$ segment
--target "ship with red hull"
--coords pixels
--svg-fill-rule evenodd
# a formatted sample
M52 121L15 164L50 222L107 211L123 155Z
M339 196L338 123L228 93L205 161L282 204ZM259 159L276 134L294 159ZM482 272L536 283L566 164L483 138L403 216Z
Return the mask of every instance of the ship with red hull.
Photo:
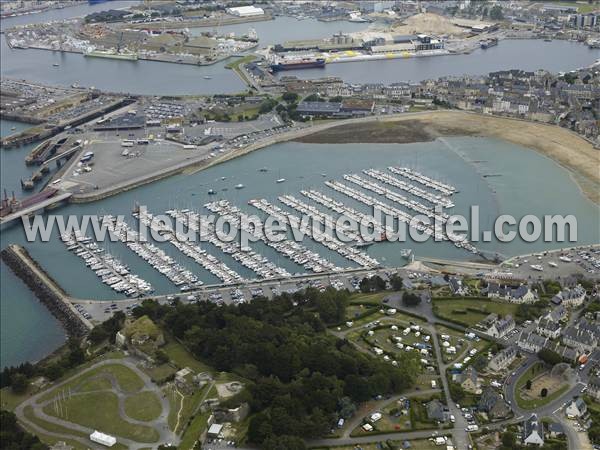
M276 72L290 70L304 69L317 68L324 68L326 63L325 59L321 58L303 58L305 59L289 60L282 60L270 66L271 71Z

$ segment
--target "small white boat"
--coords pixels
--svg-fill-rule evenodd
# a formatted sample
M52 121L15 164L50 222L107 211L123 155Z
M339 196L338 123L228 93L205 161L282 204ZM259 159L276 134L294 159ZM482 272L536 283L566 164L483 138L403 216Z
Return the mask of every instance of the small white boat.
M213 79L212 78L212 77L207 75L207 76L202 77L207 80Z
M58 63L53 63L53 67L58 67L61 65Z
M244 185L242 184L237 184L236 186L235 184L235 189L240 189L244 188Z
M276 182L277 183L282 183L286 181L286 179L284 178L279 178L281 179L277 179Z

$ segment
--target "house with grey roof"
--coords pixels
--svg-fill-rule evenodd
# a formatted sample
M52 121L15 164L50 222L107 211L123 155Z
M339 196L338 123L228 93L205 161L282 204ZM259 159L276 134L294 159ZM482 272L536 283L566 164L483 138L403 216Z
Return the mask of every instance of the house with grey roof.
M492 325L487 331L492 337L500 338L504 336L514 329L516 325L514 320L511 315L507 315L503 318L500 318L493 323Z
M538 418L536 414L532 414L529 419L525 420L523 424L523 432L522 439L524 444L528 444L542 446L544 445L544 435L543 424Z
M537 334L546 337L550 339L556 339L560 336L561 328L560 324L545 317L542 317L538 322L536 329Z
M529 286L525 284L521 284L517 286L504 285L494 282L489 282L487 289L487 296L490 298L497 298L509 301L515 303L534 303L537 299L537 294L529 288Z
M583 328L579 328L576 326L570 326L563 331L562 339L564 344L568 346L576 349L583 353L588 353L594 350L599 345L599 335L596 335L593 331Z
M478 374L475 368L470 366L466 369L459 375L458 380L464 390L469 392L476 393L480 388L480 383L478 379Z
M593 398L597 401L600 401L600 377L596 376L592 376L594 377L591 377L588 383L588 395Z
M581 397L577 397L572 400L565 408L565 413L568 418L579 418L585 415L587 411L587 406Z
M586 295L586 291L580 284L572 288L565 288L559 292L556 296L553 297L552 302L555 304L561 304L567 307L577 307L582 305L585 299Z
M499 372L509 367L511 363L516 359L517 351L515 347L511 346L501 350L495 355L491 359L488 364L489 369L494 372Z
M493 387L487 386L483 391L480 399L478 403L478 410L487 414L489 419L493 421L494 420L503 419L509 416L512 411L506 402L498 392Z
M557 322L565 321L568 317L568 312L564 305L560 305L555 307L551 310L551 311L547 313L545 317L550 320Z
M533 332L522 331L518 339L517 344L524 351L532 353L536 353L540 351L546 344L547 338L539 335Z
M449 411L447 407L437 399L433 399L425 405L428 419L440 422L444 422L448 420L449 415Z

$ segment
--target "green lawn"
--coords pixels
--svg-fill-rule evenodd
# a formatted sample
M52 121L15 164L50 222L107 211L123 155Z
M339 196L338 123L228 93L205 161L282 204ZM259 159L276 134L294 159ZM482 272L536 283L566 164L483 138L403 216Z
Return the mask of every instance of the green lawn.
M522 389L526 384L528 380L532 380L544 373L544 366L542 363L538 363L531 366L517 381L515 390L516 392L515 399L518 406L524 409L535 409L545 405L555 400L565 393L569 388L568 384L564 384L557 390L544 398L534 399L527 399L522 397L520 393Z
M181 450L192 450L198 439L206 427L210 412L205 412L194 417L191 423L183 435L180 443L178 447Z
M110 385L108 377L113 376L121 388L127 392L134 392L138 391L144 386L143 382L136 373L124 365L118 364L110 364L98 367L76 378L59 388L59 391L67 392L70 390L75 393L82 387L87 391L99 389L109 389ZM41 397L37 402L42 402L53 399L58 393L57 389L52 389Z
M36 416L32 406L26 406L23 411L26 418L33 423L38 426L49 432L65 434L86 438L90 437L85 433L80 432L66 428L61 426L44 420Z
M211 367L199 361L182 345L173 338L169 336L167 339L167 343L161 348L169 357L171 361L180 368L188 367L197 373L206 372L212 373L213 371Z
M154 392L144 391L125 398L125 411L128 416L134 419L142 421L150 421L158 418L161 413L162 409L160 401Z
M518 307L516 304L492 301L484 298L458 298L454 299L440 298L433 298L433 311L438 317L470 327L475 325L491 313L495 313L502 316L510 314L514 317Z
M18 394L14 393L10 387L5 387L0 390L0 402L2 409L13 411L17 406L28 398L38 392L33 386L29 386L26 392L22 394Z
M66 400L60 402L60 409L53 401L44 407L44 413L53 416L94 429L100 429L107 433L141 442L152 443L158 441L159 435L154 428L127 423L121 418L118 411L118 399L116 395L110 392L97 392L71 396Z

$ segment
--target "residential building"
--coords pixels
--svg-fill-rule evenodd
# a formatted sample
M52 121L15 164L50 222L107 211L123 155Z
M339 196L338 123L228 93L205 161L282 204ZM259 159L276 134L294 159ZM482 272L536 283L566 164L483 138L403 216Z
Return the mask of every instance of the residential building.
M463 296L467 294L468 292L468 287L463 285L463 283L461 279L455 277L451 277L449 280L449 285L452 291L453 295Z
M510 301L516 303L534 303L537 299L537 295L525 284L521 284L518 286L501 285L494 282L490 282L487 288L487 296L491 298L498 298Z
M469 366L466 370L461 373L458 380L464 390L468 392L475 393L480 389L480 384L478 379L478 375L476 369L471 366Z
M544 347L556 353L562 357L566 362L572 363L576 363L580 355L579 351L573 348L563 345L558 342L554 342L549 339Z
M540 351L546 344L547 340L548 339L533 332L522 331L518 339L517 344L522 350L532 353L536 353Z
M577 397L570 402L566 407L565 412L568 418L579 418L585 415L587 411L587 406L581 397Z
M550 437L554 439L559 437L564 436L564 427L559 423L552 422L547 425L547 429Z
M600 377L596 376L592 377L591 377L588 383L588 395L597 401L600 401Z
M523 434L522 438L524 444L528 444L542 446L544 445L544 437L543 424L538 418L536 414L532 414L523 424Z
M588 322L586 319L582 318L572 326L566 328L563 332L563 343L568 346L578 349L581 353L588 353L594 350L599 345L600 339L600 325L594 322Z
M537 334L546 337L550 339L556 339L560 336L561 328L560 324L547 318L543 317L538 322L536 329Z
M515 328L516 325L514 320L511 315L508 315L503 318L501 318L494 322L491 327L487 330L488 334L494 337L499 338L503 337Z
M585 299L586 293L585 289L580 285L578 285L573 288L566 288L559 292L551 301L556 304L561 304L567 307L577 307L582 305Z
M517 350L513 346L500 350L497 354L493 356L488 365L488 367L491 371L498 372L502 371L509 367L511 363L515 360L517 354Z
M511 412L511 410L509 406L498 392L492 387L488 386L483 390L482 395L479 401L478 406L479 411L485 412L490 420L497 420L505 418L509 416Z
M437 421L444 422L448 419L449 415L449 411L447 407L437 399L433 399L425 405L426 407L427 415L428 419Z

